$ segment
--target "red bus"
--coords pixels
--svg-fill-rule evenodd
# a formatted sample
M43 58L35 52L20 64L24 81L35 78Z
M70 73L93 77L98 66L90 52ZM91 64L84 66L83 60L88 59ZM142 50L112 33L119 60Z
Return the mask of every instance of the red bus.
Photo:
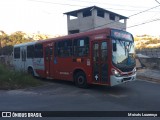
M95 84L112 86L127 82L136 80L136 64L135 59L134 40L132 34L125 31L115 29L107 28L103 28L105 29L100 29L86 32L82 33L73 34L66 36L44 40L33 42L15 45L13 52L14 65L16 69L27 71L33 75L36 76L50 79L54 79L70 81L74 81L78 87L85 87L89 84Z

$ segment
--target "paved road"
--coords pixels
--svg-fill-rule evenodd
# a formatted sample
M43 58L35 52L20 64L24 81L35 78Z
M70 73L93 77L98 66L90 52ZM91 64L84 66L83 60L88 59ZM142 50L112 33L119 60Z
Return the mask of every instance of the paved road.
M137 81L113 87L97 86L92 86L88 89L83 89L75 87L73 83L67 82L49 82L47 85L39 87L20 90L3 91L2 89L0 92L0 111L56 111L110 111L153 111L160 110L160 83L155 83L147 82L143 80L137 80ZM135 118L120 118L123 120L133 119ZM87 120L94 119L100 119L98 118L86 118ZM149 118L140 118L146 120L152 120ZM71 118L74 120L79 119L81 120L81 118ZM65 118L53 118L60 120ZM115 118L107 118L111 120ZM103 119L107 120L105 118L100 118ZM47 119L52 119L51 117ZM158 118L151 118L156 119Z

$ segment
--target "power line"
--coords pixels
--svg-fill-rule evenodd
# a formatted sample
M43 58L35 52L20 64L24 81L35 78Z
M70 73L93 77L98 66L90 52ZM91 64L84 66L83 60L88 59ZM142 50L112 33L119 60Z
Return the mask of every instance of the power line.
M159 5L160 3L158 0L155 0Z
M104 4L108 5L117 6L124 6L138 8L142 8L142 6L137 7L137 6L121 5L119 4L115 4L105 3L97 2L91 1L93 2L80 0L77 1L73 0L74 2L78 2L91 3L89 4L94 3L101 4L105 5ZM54 4L64 5L75 6L80 6L82 5L77 5L65 4L61 3L63 4L59 3L51 2L47 1L37 0L27 0L30 1L39 2L43 3ZM84 6L82 7L86 7L88 6ZM144 7L143 6L143 8L144 8ZM145 6L145 8L146 8L146 7Z
M131 15L132 15L128 16L128 18L138 15L143 13L156 8L155 8L160 7L160 5L145 10ZM114 21L112 22L95 27L94 28L102 27L102 26L105 26L105 25L112 24L112 23L118 22L119 20ZM143 22L143 23L136 25L137 27L138 25L143 25L143 24L150 23L150 22L154 22L155 20L152 20L148 22ZM157 22L159 19L158 20L156 19ZM87 31L86 29L85 31ZM90 29L87 29L90 30ZM135 25L134 25L135 26ZM128 28L128 27L127 27ZM92 29L93 29L93 28Z
M152 22L159 21L160 19L160 18L156 18L158 19L153 19L147 22L143 22L138 24L127 27L128 28L136 27L142 25L147 24ZM122 30L125 29L127 28L122 28Z
M160 5L153 7L140 12L133 14L127 17L129 18L143 13L156 8L160 6ZM98 26L93 28L88 29L84 31L83 32L93 29L105 26L106 25L108 25L119 21L120 20L115 20L117 21L114 21L101 25Z
M139 7L135 6L126 5L118 4L114 4L103 2L104 3L100 2L96 2L92 1L92 3L101 4L105 5L104 4L115 6L124 6L136 8L142 8L142 6L137 6ZM73 0L71 1L78 2L91 3L90 1L79 0L77 1ZM144 7L143 6L143 8L144 8ZM145 6L145 8L146 8L146 7Z
M46 2L46 1L40 1L40 0L28 0L28 1L34 1L35 2L49 3L50 4L68 5L68 6L80 6L80 5L71 5L71 4L53 3L53 2L49 2L48 1ZM144 12L148 12L150 10L154 9L160 6L160 5L147 9L146 10L133 14L132 15L128 16L128 18L144 13ZM145 22L135 25L126 28L127 28L135 27L141 25L160 20L160 19L155 19L150 21L152 21ZM105 24L92 28L86 30L84 31L87 31L95 28L98 28L110 24L117 22L120 20L112 21L112 22ZM87 6L83 6L83 7L87 7ZM157 1L157 0L156 1ZM81 6L82 7L82 6ZM124 28L123 29L124 29Z
M86 6L82 5L84 6L80 5L66 4L62 3L58 3L45 1L37 0L27 0L29 1L38 2L52 4L65 5L70 6L74 6L85 7L89 7L87 6ZM148 10L142 11L140 12L135 14L136 15L147 11L151 10L160 6L159 4L158 6L156 6L152 8L146 9ZM113 8L109 8L107 9L120 10L134 11L138 11L139 10L135 10L123 9L119 9L115 8L117 9ZM134 13L133 15L132 15L128 17L134 16ZM160 11L156 11L154 12L158 12ZM156 1L157 1L158 0L156 0Z
M160 7L160 5L153 7L140 12L134 14L127 17L132 17L139 14L143 13L156 8L159 7Z
M43 3L52 4L62 5L73 6L86 7L88 6L75 5L69 4L60 3L52 2L45 1L35 0L34 0L27 0L30 1Z
M36 0L29 0L27 1L37 2L49 4L61 5L72 6L84 7L88 7L89 6L79 5L69 4L59 3L46 1ZM127 9L115 8L108 8L107 6L107 9L117 10L128 11L140 11L136 9L137 10L133 9L135 10L131 9ZM160 12L158 11L150 11L153 12ZM92 3L93 3L93 2L92 1Z

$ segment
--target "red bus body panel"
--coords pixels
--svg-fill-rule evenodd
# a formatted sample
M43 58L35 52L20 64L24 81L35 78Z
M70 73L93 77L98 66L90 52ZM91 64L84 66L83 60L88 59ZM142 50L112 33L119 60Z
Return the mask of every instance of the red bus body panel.
M76 70L80 70L84 72L86 75L87 83L90 84L110 85L111 85L110 79L110 75L112 74L111 70L114 66L112 64L112 42L110 37L109 39L109 37L111 33L111 29L109 28L105 28L103 29L95 30L83 33L79 33L66 36L38 41L37 44L43 44L43 46L44 52L43 50L44 57L44 61L45 69L43 70L36 70L37 74L40 74L38 75L45 78L58 79L62 80L73 81L74 79L74 73ZM72 40L80 38L82 37L89 37L89 53L87 56L79 57L72 56L70 57L59 57L54 55L55 46L55 42L59 41L68 40ZM93 59L93 46L97 44L97 45L101 46L103 42L106 42L107 44L107 59L104 63L100 60L96 62ZM105 81L102 80L102 76L100 75L104 74L102 69L105 64L106 70L107 68L106 76L107 76ZM98 64L99 76L93 75L94 71L94 65L97 64ZM48 49L49 47L51 51L52 49L53 54L49 56L47 56L45 50ZM99 56L101 57L101 53L100 52L101 48L99 48L98 51Z

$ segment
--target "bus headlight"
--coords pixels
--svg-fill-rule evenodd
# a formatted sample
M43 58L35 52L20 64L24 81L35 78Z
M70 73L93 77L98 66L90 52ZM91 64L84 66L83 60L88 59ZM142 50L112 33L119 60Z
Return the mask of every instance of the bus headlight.
M112 69L112 74L116 76L116 77L120 77L121 76L120 72L114 69Z
M133 73L134 74L136 74L136 70L137 72L136 68L134 68Z

